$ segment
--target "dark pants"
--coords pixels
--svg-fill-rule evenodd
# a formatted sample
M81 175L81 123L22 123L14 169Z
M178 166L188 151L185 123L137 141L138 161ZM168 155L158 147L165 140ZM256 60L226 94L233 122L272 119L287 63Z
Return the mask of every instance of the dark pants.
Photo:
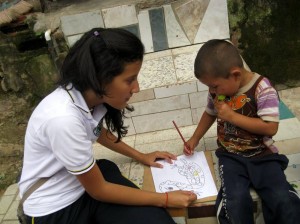
M216 154L219 159L219 164L221 183L221 188L218 194L216 205L217 211L217 218L221 224L254 224L253 211L253 202L250 193L250 186L254 189L260 197L262 201L262 208L264 219L266 224L292 224L299 223L300 219L300 199L296 192L287 181L283 170L287 168L288 160L285 155L272 154L261 157L251 158L247 158L224 152L217 151Z
M41 217L34 217L34 222L32 222L32 217L28 217L27 223L44 224L109 224L153 224L157 223L164 224L176 224L165 209L152 206L130 206L107 203L98 201L92 198L86 193L77 200L77 201L63 209L54 213ZM97 163L106 181L110 182L135 188L139 188L122 175L117 166L113 162L106 160L98 160Z

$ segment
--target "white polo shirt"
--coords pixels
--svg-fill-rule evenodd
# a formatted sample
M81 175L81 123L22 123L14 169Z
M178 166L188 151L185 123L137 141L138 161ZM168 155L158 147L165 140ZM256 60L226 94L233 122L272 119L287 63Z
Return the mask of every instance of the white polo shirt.
M24 210L25 214L35 217L47 215L57 211L71 204L75 201L84 193L84 189L75 176L89 171L95 163L92 150L92 143L98 138L100 131L100 127L99 123L107 111L103 104L98 106L94 109L93 115L90 113L85 101L80 92L73 88L68 91L60 87L43 99L31 115L27 128L25 137L24 160L23 168L21 178L19 184L21 198L25 191L39 179L43 177L51 177L48 181L30 195L28 199L24 202Z

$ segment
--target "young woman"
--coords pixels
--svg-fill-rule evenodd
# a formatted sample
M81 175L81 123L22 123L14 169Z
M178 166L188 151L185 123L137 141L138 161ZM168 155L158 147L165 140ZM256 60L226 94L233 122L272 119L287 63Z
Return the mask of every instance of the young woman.
M46 182L31 194L24 202L24 211L27 216L28 223L102 223L131 223L175 223L163 207L186 207L197 198L194 193L186 191L176 191L166 194L142 191L127 179L122 176L118 168L113 162L106 160L94 160L92 150L92 144L96 141L112 150L132 158L144 164L152 166L160 166L154 161L159 158L169 160L177 158L172 154L158 151L146 154L139 152L121 141L127 130L123 122L125 110L133 111L127 104L131 96L139 91L139 85L137 79L142 63L144 51L143 45L139 39L129 32L121 29L111 29L95 28L83 35L81 39L71 48L63 64L58 88L42 100L31 116L26 131L23 168L19 185L21 197L35 183L42 178L49 178Z

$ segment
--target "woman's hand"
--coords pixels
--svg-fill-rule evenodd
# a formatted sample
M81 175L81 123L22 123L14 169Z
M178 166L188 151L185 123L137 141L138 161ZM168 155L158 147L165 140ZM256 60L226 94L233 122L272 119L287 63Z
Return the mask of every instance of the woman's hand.
M166 207L170 207L179 208L188 207L191 203L197 199L197 195L191 191L183 191L180 190L176 191L168 192L168 198L166 201Z
M177 158L178 157L168 152L162 151L156 151L154 152L142 154L142 157L140 158L140 162L146 165L148 165L154 167L162 168L162 166L161 164L156 162L156 160L161 159L165 159L168 163L172 164L172 160L176 160Z

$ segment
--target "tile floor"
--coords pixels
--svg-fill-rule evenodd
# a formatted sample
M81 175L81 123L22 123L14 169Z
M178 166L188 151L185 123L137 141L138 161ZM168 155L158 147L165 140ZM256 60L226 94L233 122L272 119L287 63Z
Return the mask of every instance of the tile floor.
M299 121L300 113L300 87L298 88L283 90L279 92L281 99L285 105L283 105L280 127L277 135L275 136L276 144L279 148L281 153L286 154L289 159L289 166L285 172L288 180L300 191L300 148L298 147L300 143L300 125ZM165 150L177 154L181 154L182 150L182 143L180 138L175 129L154 132L131 136L124 138L124 141L130 145L144 152L149 152L155 150ZM135 161L113 152L98 145L95 145L94 149L96 158L107 158L117 163L125 176L126 176L140 187L143 185L143 179L144 167ZM16 216L16 210L19 199L17 192L17 184L10 185L0 200L0 224L11 224L18 223ZM216 148L215 138L215 126L213 126L202 140L196 150L201 150L205 149L212 150ZM182 133L185 138L190 137L196 126L194 125L181 128ZM200 219L187 219L186 221L181 217L174 218L178 224L188 223L187 224L199 223ZM200 223L210 224L217 223L215 217L210 217L206 218L202 218ZM258 213L256 223L263 224L262 218ZM256 199L258 197L253 192L253 198ZM294 98L291 100L291 96Z

